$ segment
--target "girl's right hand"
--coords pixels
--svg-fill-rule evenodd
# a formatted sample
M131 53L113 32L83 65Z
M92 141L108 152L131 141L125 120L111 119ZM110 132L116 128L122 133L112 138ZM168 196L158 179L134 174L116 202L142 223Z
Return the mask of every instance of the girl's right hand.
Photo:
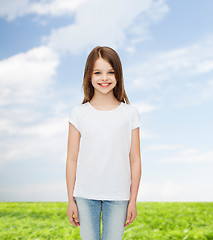
M70 202L68 202L67 214L71 224L75 226L75 227L80 226L80 224L78 218L78 213L77 206L74 200ZM73 216L74 213L74 218Z

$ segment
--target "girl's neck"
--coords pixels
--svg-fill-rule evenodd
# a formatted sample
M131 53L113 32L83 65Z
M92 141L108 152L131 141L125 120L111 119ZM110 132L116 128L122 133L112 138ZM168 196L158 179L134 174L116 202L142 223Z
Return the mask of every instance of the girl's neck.
M114 107L120 105L120 103L113 95L113 98L109 97L111 98L105 97L107 98L100 97L102 98L96 97L92 96L94 97L90 100L90 104L97 107Z

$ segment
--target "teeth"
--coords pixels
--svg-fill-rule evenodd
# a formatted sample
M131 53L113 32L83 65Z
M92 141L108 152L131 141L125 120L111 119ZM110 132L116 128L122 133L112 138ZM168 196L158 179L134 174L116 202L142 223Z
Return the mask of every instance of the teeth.
M105 86L110 85L108 84L99 84Z

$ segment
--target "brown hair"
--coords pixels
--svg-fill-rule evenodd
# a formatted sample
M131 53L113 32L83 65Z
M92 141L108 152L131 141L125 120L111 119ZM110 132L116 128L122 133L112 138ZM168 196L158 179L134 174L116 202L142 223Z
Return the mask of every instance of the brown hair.
M87 102L91 100L94 94L94 88L91 82L91 77L93 70L95 62L98 58L102 58L108 62L112 67L114 69L115 75L117 82L116 86L113 89L113 93L116 99L121 102L125 102L125 100L127 104L130 104L129 100L126 94L124 87L123 76L122 65L119 56L116 51L109 47L105 46L101 47L102 46L97 46L92 50L88 56L85 67L82 87L84 92L84 98L82 104Z

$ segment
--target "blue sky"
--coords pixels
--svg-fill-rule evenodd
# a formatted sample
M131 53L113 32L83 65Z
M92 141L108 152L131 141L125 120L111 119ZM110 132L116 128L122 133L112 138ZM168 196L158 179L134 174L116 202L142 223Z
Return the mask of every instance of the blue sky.
M125 89L131 104L135 104L140 111L142 123L140 132L141 142L142 175L137 201L213 201L212 185L213 179L212 173L213 161L212 139L213 129L212 125L213 115L212 107L213 97L213 18L213 1L172 1L156 0L112 1L84 0L80 1L56 0L43 1L17 0L12 4L7 1L0 0L0 28L1 32L0 43L0 116L0 201L67 201L67 195L65 174L68 128L68 115L73 106L82 102L83 98L82 84L84 67L89 52L96 46L109 46L115 49L120 56L123 65Z

